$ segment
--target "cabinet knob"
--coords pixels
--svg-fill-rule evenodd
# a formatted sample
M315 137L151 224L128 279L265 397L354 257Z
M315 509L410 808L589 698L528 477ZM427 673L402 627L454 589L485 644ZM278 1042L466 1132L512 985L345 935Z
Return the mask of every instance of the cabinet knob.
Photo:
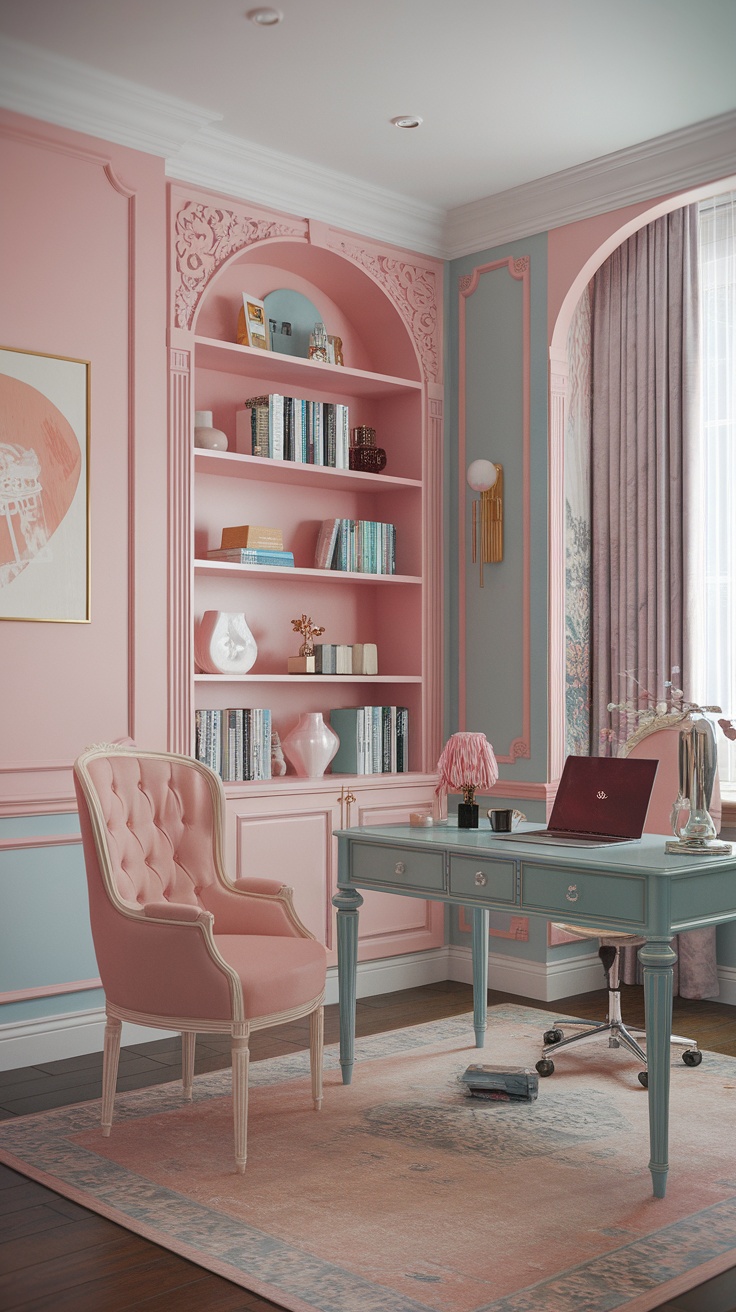
M477 871L474 876L474 882L477 886L482 887L486 886L488 882L487 875L482 871Z
M395 874L399 876L404 874L406 869L405 863L402 861L400 861L395 864Z
M569 885L565 896L567 901L574 903L578 900L579 895L577 885L572 884Z

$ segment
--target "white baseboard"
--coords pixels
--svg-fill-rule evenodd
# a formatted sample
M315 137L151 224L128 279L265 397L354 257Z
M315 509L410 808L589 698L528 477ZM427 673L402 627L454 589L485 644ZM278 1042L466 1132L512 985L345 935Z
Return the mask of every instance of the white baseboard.
M414 953L388 959L381 959L359 963L357 977L357 998L374 996L455 978L449 973L451 948L445 947ZM337 967L328 968L325 1002L331 1004L338 1002Z
M93 1009L0 1026L0 1072L99 1051L103 1049L105 1017L103 1009ZM489 981L490 987L534 1000L549 1001L603 988L599 956L593 953L545 964L491 952L489 956ZM472 984L472 958L470 948L450 945L442 948L398 957L361 963L358 968L357 997L368 997L449 979ZM136 1044L168 1037L170 1032L138 1026L124 1022L122 1044ZM736 1006L736 967L721 967L719 971L720 991L718 1001ZM326 1002L332 1004L338 1002L337 967L331 967L327 973Z
M9 1070L102 1051L104 1043L105 1013L102 1008L65 1014L0 1026L0 1071ZM171 1032L139 1026L124 1021L122 1031L122 1044L136 1044L169 1037Z
M588 954L555 962L542 963L491 952L489 954L489 988L512 993L534 1000L549 1001L599 989L604 985L600 960L597 954ZM472 956L470 947L450 946L450 979L472 983Z

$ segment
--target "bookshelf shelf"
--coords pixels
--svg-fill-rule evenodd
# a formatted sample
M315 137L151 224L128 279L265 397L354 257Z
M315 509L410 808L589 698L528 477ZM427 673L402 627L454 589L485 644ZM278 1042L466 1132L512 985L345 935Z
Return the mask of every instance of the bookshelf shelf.
M197 336L194 340L198 367L229 373L241 373L245 376L256 376L275 385L282 391L294 388L323 390L331 394L343 393L350 396L378 398L408 393L422 393L421 381L394 377L380 373L329 364L239 345L210 338Z
M242 683L259 684L270 683L323 685L376 684L390 685L411 684L422 684L422 675L327 675L307 674L303 675L287 674L250 673L242 675L231 675L194 673L194 682L215 684Z
M338 570L274 566L240 565L223 561L194 560L194 574L204 577L248 576L261 578L302 579L321 585L333 586L342 583L377 586L390 585L422 585L422 576L405 575L369 574Z
M227 451L206 451L199 449L194 452L195 474L208 474L277 484L302 485L307 489L323 488L329 490L359 492L378 494L406 490L422 491L421 479L397 477L384 474L373 474L253 456Z

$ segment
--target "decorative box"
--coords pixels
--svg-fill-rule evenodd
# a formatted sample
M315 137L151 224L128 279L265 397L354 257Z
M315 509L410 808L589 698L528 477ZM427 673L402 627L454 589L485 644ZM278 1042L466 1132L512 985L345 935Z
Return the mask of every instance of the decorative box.
M379 473L384 469L387 461L386 451L375 446L376 430L367 426L357 426L352 431L352 438L349 453L349 469L360 472Z

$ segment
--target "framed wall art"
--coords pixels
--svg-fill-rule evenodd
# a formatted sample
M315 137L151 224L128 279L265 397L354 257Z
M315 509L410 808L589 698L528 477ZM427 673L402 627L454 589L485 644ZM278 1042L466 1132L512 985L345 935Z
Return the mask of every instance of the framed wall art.
M89 461L90 413L90 363L86 361L0 346L0 619L76 623L90 621Z

